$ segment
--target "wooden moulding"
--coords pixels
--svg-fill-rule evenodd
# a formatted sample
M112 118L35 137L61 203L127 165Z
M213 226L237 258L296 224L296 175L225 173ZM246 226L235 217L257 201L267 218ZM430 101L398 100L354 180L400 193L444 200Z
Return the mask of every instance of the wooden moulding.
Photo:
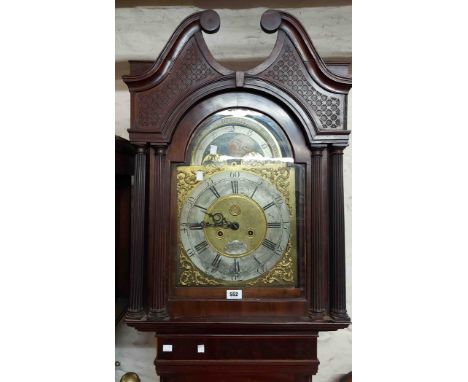
M157 60L151 63L140 61L131 61L131 75L122 76L131 93L131 126L129 133L131 142L145 142L169 144L181 117L192 107L201 100L218 93L241 89L247 93L260 93L284 103L299 120L310 143L347 143L349 132L346 127L346 119L347 95L351 87L351 78L334 74L320 57L303 27L294 17L284 12L269 10L262 16L261 26L268 33L278 32L277 41L271 53L264 62L245 72L230 70L215 60L205 43L202 32L213 33L219 28L219 18L214 11L204 11L191 15L180 24L168 42ZM320 109L332 100L340 111L333 111L337 118L328 120ZM342 68L348 64L336 58L334 63L330 63L330 67Z

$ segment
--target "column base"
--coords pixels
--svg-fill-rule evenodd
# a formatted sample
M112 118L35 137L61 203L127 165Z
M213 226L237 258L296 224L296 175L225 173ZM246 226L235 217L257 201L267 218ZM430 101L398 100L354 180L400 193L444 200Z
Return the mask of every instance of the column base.
M331 310L330 315L330 316L334 321L343 322L349 322L351 321L349 316L346 311L347 310Z
M324 309L320 310L316 310L310 309L308 313L309 318L310 318L315 321L329 321L329 318L326 311Z
M131 310L127 310L126 314L125 315L125 319L128 320L134 321L135 320L140 320L146 316L144 309L136 311Z
M163 321L169 319L169 315L165 307L161 309L151 309L148 315L148 320L153 321Z

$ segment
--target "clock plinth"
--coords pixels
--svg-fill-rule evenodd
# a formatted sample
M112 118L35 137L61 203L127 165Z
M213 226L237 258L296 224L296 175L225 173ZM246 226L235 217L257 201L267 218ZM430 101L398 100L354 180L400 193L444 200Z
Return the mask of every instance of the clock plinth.
M352 80L331 73L318 54L299 22L287 13L269 10L262 19L262 28L269 33L278 31L276 46L264 63L241 74L225 68L211 57L201 31L213 33L219 28L219 17L211 10L188 16L176 30L159 58L153 63L131 62L131 75L123 77L131 93L131 117L130 140L137 145L133 195L130 309L127 313L127 324L140 330L154 332L158 340L156 371L164 382L206 381L309 382L318 369L317 340L319 332L343 329L351 323L346 312L343 177L342 155L350 132L346 127L346 103Z

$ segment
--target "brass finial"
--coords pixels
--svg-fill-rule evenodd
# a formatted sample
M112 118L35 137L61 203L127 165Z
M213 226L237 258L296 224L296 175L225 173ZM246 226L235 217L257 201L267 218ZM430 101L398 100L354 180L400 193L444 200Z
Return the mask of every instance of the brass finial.
M133 372L128 372L122 376L120 380L120 382L141 382L139 377L138 374L137 374Z

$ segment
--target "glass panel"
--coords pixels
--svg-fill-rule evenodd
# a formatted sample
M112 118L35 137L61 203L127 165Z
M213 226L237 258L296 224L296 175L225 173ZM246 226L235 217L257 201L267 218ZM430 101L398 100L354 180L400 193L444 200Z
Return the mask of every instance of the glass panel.
M278 124L268 116L249 109L229 109L214 114L201 123L190 146L190 152L191 164L198 165L208 165L214 163L231 163L234 159L238 164L242 160L251 159L292 158L290 145Z
M300 283L298 273L298 248L299 236L302 232L304 175L302 166L293 163L291 147L281 128L270 118L258 112L246 109L231 109L214 114L199 125L189 147L190 166L182 165L175 168L177 184L177 221L178 227L177 286L299 287Z

